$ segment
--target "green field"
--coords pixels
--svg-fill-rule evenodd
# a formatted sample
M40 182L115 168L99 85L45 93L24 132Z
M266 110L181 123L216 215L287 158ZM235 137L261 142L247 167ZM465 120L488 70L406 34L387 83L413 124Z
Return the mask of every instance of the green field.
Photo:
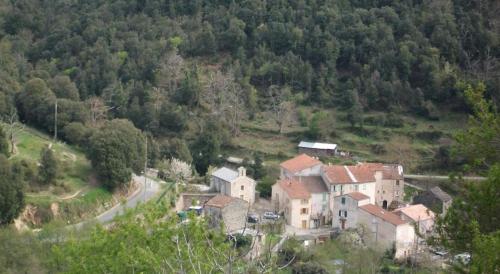
M56 203L59 205L60 218L70 222L74 222L93 214L98 209L102 207L111 200L112 194L98 186L94 178L90 162L81 150L61 142L56 142L49 136L32 128L26 127L15 135L17 152L9 158L12 161L17 161L24 160L36 167L41 156L42 149L50 145L54 151L60 165L60 171L56 184L43 188L28 186L26 193L26 203L36 207L42 215L44 221L50 221L51 217L48 211L51 204Z

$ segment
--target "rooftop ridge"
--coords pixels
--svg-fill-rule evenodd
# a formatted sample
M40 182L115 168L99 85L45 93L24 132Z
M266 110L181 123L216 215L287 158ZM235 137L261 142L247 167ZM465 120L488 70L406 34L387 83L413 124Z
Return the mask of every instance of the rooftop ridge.
M357 180L356 178L345 164L344 166L343 166L353 183L358 181Z

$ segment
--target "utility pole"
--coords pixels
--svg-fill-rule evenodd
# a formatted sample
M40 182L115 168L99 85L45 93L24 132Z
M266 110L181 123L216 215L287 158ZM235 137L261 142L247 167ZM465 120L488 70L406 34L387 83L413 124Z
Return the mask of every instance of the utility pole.
M372 220L372 224L376 225L375 226L375 232L374 230L375 236L375 243L378 244L378 222L375 218Z
M57 97L55 101L54 114L55 115L54 122L54 141L58 140L57 139L57 120L58 108L58 104Z
M144 172L144 193L143 198L144 202L146 201L146 197L147 179L147 163L148 159L147 148L147 136L146 134L145 143L145 155Z

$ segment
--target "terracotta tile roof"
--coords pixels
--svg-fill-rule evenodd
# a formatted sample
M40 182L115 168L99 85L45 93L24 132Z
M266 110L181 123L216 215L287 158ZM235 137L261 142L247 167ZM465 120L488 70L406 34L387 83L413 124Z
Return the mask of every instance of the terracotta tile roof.
M374 171L368 167L364 166L347 166L351 173L355 178L356 179L355 181L360 183L367 182L375 182Z
M311 157L306 154L300 154L300 155L281 163L280 166L285 169L293 173L312 167L322 163L318 159Z
M294 177L295 180L300 182L305 186L309 193L321 193L328 192L328 189L323 181L322 177L320 176L306 176L302 177Z
M352 183L352 180L345 168L344 166L336 165L327 165L323 166L323 171L326 176L330 182L334 184L345 183Z
M237 199L237 198L232 197L224 195L219 195L221 194L217 195L208 201L205 205L214 207L223 208L233 201Z
M372 163L364 163L357 165L359 166L363 166L368 168L374 171L382 171L383 177L383 179L394 180L402 180L403 178L403 170L401 166L397 164L392 164Z
M379 218L392 224L396 226L408 223L403 220L397 215L393 213L389 212L378 206L372 204L368 204L360 207L359 208Z
M282 179L284 180L279 180L278 182L280 186L288 195L290 199L307 199L311 197L311 195L304 183L300 182L295 179Z
M323 167L323 171L328 179L332 184L347 184L358 183L375 182L374 171L370 167L366 166L350 166L330 165L326 165Z
M401 212L408 216L409 217L415 222L422 221L429 219L434 219L435 215L432 211L423 205L421 204L416 204L418 205L413 205L401 208L396 209L395 212Z
M351 192L347 194L349 196L354 199L358 201L363 200L371 198L370 197L362 193L358 192Z

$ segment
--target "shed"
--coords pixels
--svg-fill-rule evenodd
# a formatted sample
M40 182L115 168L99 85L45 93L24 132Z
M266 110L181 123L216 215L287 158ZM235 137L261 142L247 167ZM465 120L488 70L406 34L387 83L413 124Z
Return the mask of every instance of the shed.
M311 142L301 141L298 146L299 153L305 153L312 156L323 157L334 156L336 153L337 149L337 145L335 144L327 143Z

